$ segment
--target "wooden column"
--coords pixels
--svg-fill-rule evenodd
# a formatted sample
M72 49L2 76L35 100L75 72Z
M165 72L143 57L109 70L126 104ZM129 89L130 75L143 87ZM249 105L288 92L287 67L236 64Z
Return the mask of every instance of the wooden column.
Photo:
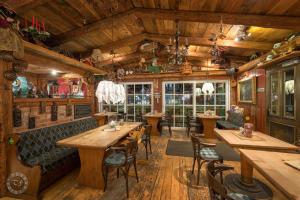
M5 183L7 175L7 160L8 150L7 141L9 136L12 136L13 121L12 116L12 106L13 108L12 101L12 81L7 80L4 76L5 71L13 69L12 68L12 63L7 62L2 60L0 60L0 196L3 196L6 190L5 186L6 184Z

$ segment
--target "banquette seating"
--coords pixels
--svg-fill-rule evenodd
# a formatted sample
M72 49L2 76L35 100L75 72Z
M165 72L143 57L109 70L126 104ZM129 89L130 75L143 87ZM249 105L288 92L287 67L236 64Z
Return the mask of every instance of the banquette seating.
M26 166L33 169L40 165L36 175L41 177L37 177L33 176L37 181L29 180L33 183L40 182L36 186L35 190L37 192L45 188L62 176L74 168L78 166L79 162L79 158L77 149L56 146L57 141L65 138L73 136L97 127L97 121L92 117L81 119L70 122L48 127L37 129L31 130L21 133L19 139L17 143L17 158Z
M237 112L233 110L228 110L227 113L228 115L227 120L218 120L216 124L217 128L222 129L239 129L239 127L243 127L244 123L244 119L243 114L242 112Z

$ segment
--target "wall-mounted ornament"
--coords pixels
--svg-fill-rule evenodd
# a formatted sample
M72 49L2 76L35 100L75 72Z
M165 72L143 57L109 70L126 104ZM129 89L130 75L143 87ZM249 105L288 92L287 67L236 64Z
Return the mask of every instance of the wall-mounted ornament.
M40 114L44 114L46 111L46 105L47 105L45 101L41 101L39 107L39 112Z
M58 118L58 106L56 102L53 102L52 106L51 107L51 121L56 121Z
M16 127L20 127L22 124L22 117L21 110L17 107L19 106L14 106L13 109L13 126Z
M66 116L72 116L72 112L73 108L72 104L67 104L66 107Z
M28 129L32 129L35 128L35 120L36 118L35 117L31 115L31 107L30 110L28 118Z
M85 78L86 76L87 83L92 84L95 82L95 78L93 74L94 73L89 72L86 72L84 76Z

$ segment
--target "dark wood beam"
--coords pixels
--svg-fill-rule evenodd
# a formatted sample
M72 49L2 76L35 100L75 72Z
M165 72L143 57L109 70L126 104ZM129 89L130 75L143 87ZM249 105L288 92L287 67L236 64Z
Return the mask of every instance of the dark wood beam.
M140 58L144 56L149 56L149 54L143 53L134 53L130 54L127 54L129 55L115 57L112 61L112 59L108 59L101 62L97 65L99 67L111 65L126 61L135 60Z
M86 14L86 9L95 19L100 20L101 17L99 15L92 6L92 5L85 0L75 0L77 1L71 0L66 0L69 5L81 14L81 16L85 17L87 13Z
M300 17L290 16L267 15L247 14L230 13L212 12L193 11L187 10L178 10L158 9L136 8L134 13L137 17L144 18L150 18L166 20L176 20L196 22L215 23L220 23L221 15L224 24L254 26L283 29L300 30L300 22L299 24Z

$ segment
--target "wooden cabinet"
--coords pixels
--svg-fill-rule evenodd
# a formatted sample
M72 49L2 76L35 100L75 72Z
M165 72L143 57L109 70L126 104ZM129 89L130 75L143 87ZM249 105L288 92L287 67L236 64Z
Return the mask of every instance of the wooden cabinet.
M300 61L299 57L294 59L285 61L271 67L267 71L267 89L266 98L268 111L267 112L267 129L270 135L290 143L297 143L300 139L300 131L299 133L300 125L300 84L299 80L300 74Z

